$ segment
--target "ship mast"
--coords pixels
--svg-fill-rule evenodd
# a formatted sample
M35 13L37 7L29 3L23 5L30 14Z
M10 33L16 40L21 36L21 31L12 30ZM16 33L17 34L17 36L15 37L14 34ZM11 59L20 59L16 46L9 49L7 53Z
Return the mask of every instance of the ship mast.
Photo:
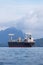
M14 34L8 34L10 37L10 41L14 40L13 39Z

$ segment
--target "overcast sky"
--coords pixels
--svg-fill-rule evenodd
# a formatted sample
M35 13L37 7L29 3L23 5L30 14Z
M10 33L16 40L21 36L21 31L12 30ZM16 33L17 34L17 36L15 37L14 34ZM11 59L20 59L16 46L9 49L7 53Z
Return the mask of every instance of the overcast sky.
M0 0L0 30L3 29L5 29L10 26L14 26L19 29L23 31L24 32L31 32L34 38L39 38L43 37L43 0Z

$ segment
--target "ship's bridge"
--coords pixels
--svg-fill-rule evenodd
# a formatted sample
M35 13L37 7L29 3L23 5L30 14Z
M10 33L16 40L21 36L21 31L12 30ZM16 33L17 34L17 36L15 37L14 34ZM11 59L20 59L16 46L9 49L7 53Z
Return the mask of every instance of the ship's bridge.
M32 35L31 33L27 33L26 32L24 41L27 42L34 42L34 38L33 40Z

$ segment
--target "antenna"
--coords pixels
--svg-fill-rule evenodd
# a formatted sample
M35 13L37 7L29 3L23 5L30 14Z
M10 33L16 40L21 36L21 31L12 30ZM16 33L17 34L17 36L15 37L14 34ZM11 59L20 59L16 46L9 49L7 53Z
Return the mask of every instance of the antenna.
M12 40L12 37L15 35L13 34L7 34L10 36L10 40Z

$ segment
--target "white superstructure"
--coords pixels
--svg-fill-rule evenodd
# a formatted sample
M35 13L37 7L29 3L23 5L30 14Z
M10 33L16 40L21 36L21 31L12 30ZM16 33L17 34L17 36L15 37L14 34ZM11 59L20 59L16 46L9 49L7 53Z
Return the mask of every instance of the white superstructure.
M34 42L34 38L33 40L31 33L26 33L25 38L24 42L25 41L30 42Z

